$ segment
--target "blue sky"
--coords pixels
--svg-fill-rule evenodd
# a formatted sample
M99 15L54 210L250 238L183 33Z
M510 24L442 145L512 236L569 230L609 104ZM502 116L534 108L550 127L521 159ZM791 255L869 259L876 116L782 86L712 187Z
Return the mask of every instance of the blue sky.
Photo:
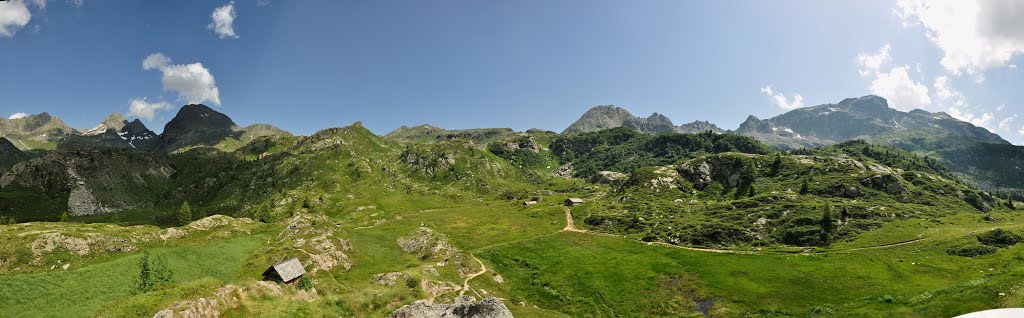
M13 0L0 5L0 112L5 117L18 113L50 112L78 128L92 127L113 111L140 118L157 133L182 104L199 101L214 107L242 124L269 123L301 135L358 121L380 135L403 125L430 124L446 128L509 127L519 130L538 128L560 131L593 105L615 104L643 117L657 111L680 123L706 119L726 129L736 128L749 114L765 119L799 106L811 106L874 93L888 98L895 108L944 111L995 131L1018 145L1024 140L1023 91L1024 74L1015 67L1024 61L1024 7L989 0L923 4L915 0L838 2L810 1L597 1L593 0L459 1L294 1L270 0L196 1ZM212 18L220 7L219 26Z

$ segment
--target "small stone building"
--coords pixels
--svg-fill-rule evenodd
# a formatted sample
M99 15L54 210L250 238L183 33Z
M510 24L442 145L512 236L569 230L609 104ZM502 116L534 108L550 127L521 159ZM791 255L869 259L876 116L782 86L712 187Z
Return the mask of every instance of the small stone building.
M288 284L291 284L297 281L302 275L306 273L304 267L297 258L292 258L271 266L262 274L264 279L265 280Z
M525 206L529 206L539 203L536 201L530 200L532 201L526 201L522 204Z
M576 206L582 204L583 204L584 201L582 199L578 198L569 198L565 200L565 206Z

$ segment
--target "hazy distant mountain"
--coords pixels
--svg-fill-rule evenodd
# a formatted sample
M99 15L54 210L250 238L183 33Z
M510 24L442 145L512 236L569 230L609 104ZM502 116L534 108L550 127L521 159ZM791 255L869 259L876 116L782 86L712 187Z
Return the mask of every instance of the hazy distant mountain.
M777 148L792 148L834 144L849 140L859 139L874 141L879 138L892 138L902 134L911 134L917 131L937 131L975 142L1009 144L1005 140L983 128L956 119L942 112L932 113L921 110L905 112L889 108L886 99L876 96L871 95L862 97L845 99L837 104L828 104L797 109L769 119L762 120L750 115L735 132L740 134L757 138Z
M77 134L78 131L64 123L60 118L54 117L44 111L43 113L31 115L26 117L14 119L6 119L0 118L0 137L5 137L11 141L14 145L23 150L32 149L52 149L60 139L69 134Z
M871 95L858 98L848 98L836 104L828 104L797 109L769 119L762 120L750 115L735 132L744 135L756 138L776 148L784 149L828 145L850 140L861 139L878 144L891 146L937 158L965 179L985 189L1016 191L1024 187L1024 147L1012 145L998 135L983 128L954 118L945 113L916 110L904 112L890 108L884 98Z
M669 118L656 112L646 118L637 117L622 108L611 105L603 105L594 107L584 113L581 117L562 132L564 134L574 134L598 131L611 128L626 127L644 133L659 134L671 132L696 133L709 130L721 133L725 131L706 121L697 121L679 126L675 126Z

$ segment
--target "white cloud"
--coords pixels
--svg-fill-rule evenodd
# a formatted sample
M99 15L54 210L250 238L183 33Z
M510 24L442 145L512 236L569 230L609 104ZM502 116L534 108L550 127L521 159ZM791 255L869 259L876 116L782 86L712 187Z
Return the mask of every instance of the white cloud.
M1014 55L1024 53L1024 4L1014 1L1000 0L899 0L897 14L903 19L904 25L920 25L924 28L926 37L945 53L940 62L943 67L952 74L959 75L964 73L979 77L987 69L1006 66Z
M903 111L908 111L917 108L923 109L932 103L927 86L914 81L909 77L908 70L908 66L894 67L887 73L876 73L876 77L869 86L871 93L885 98L893 108Z
M20 0L15 0L11 1L0 1L0 38L6 37L9 38L14 36L17 30L27 25L31 18L31 14L24 2Z
M262 7L267 6L271 4L271 0L257 0L257 6Z
M233 25L236 15L233 0L226 5L215 8L211 15L213 21L206 27L209 29L214 31L220 39L231 38L238 38L238 36L235 32Z
M201 63L183 64L171 64L171 59L160 53L155 53L146 57L143 62L143 70L157 69L161 71L163 88L166 91L175 91L181 99L189 103L200 103L209 102L220 106L219 90L211 73Z
M948 114L955 118L972 124L976 126L983 127L991 131L996 131L995 127L991 125L994 118L993 113L981 111L980 115L976 112L978 107L970 106L965 95L961 92L950 86L949 78L945 76L938 76L933 85L938 102L945 105ZM1002 127L1003 123L1002 121L997 126Z
M1018 132L1020 135L1024 135L1024 126L1020 126L1022 127L1018 130Z
M786 110L790 110L803 107L803 97L797 93L792 95L792 101L788 98L781 92L775 91L771 85L767 85L761 88L761 92L768 96L773 102L776 106Z
M157 69L161 69L166 67L170 64L171 60L162 53L153 53L146 57L143 61L143 69L146 70Z
M1013 114L1015 115L1005 118L999 122L998 127L999 131L1006 131L1006 130L1010 129L1010 125L1015 121L1018 116L1017 114Z
M996 109L997 112L1002 112L1005 108L1005 104L1000 104L1002 105L999 105Z
M72 6L78 8L83 6L85 1L86 0L68 0L68 3Z
M129 103L129 109L128 116L135 116L150 121L154 120L157 110L168 110L173 108L173 106L167 102L163 101L150 103L144 98L133 98Z
M862 77L866 77L870 75L878 72L880 68L891 60L890 53L891 45L887 43L883 46L874 54L866 53L860 53L857 57L857 62L860 68L859 72Z
M19 112L11 115L10 115L8 119L18 119L27 117L29 114L23 112Z

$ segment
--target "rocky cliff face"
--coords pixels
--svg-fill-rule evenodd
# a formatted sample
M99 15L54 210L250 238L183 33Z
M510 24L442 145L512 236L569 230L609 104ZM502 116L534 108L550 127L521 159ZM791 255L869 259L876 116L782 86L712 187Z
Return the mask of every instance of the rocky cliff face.
M23 161L28 160L28 155L17 147L6 138L0 137L0 174L4 173L16 164Z
M18 164L0 177L0 190L7 190L15 188L29 189L44 194L50 200L66 202L67 210L71 215L81 215L104 214L123 210L151 203L160 188L167 182L174 171L163 156L123 151L94 150L90 151L56 151ZM6 209L6 202L0 202L0 208Z
M708 122L697 121L676 127L670 119L663 115L655 113L646 118L636 117L623 108L610 105L603 105L591 108L576 121L561 133L566 134L574 134L590 132L619 127L626 127L643 133L660 134L672 132L695 133L709 130L720 133L725 131Z

